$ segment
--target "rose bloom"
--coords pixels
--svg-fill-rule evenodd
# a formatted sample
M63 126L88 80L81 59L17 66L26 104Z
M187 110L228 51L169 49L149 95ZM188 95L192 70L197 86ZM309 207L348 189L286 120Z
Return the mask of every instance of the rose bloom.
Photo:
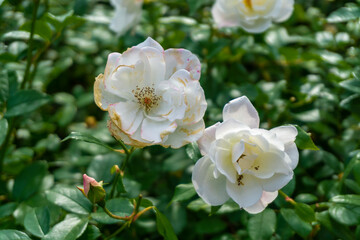
M109 55L104 74L98 76L94 85L95 102L101 109L109 112L110 119L108 123L108 127L115 138L119 139L132 146L141 147L157 144L167 147L178 148L190 142L198 140L203 134L205 127L203 118L207 105L204 94L199 82L201 65L197 57L189 51L184 49L169 49L164 51L160 44L149 38L142 43L129 49L122 54L118 53L113 53Z
M217 0L212 9L212 14L216 24L219 27L234 27L239 26L248 32L253 33L261 33L270 27L273 22L282 22L288 19L292 14L294 7L294 0Z
M115 13L113 18L110 24L110 29L120 35L124 34L124 33L139 22L141 18L143 0L110 0L111 5L115 7Z
M223 122L214 125L206 129L204 135L198 140L198 144L203 157L197 161L193 171L192 180L195 189L201 198L207 203L214 206L222 205L230 198L243 208L250 213L258 213L264 210L267 205L277 197L277 191L286 185L293 178L293 169L297 166L299 155L297 148L294 142L297 135L297 129L292 126L283 126L267 130L259 128L259 117L257 112L247 97L240 97L229 102L223 109Z

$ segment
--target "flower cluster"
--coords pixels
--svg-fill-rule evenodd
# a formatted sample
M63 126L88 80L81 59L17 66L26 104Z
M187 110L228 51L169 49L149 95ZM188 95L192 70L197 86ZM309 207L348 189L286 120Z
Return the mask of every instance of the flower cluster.
M156 40L149 38L143 42L122 53L110 53L104 73L97 77L94 86L95 103L103 110L109 112L108 128L114 137L131 146L142 147L153 145L161 145L165 147L179 148L190 142L197 141L203 157L197 161L193 170L192 181L197 193L207 203L214 206L221 205L231 199L249 213L259 213L277 197L277 191L286 185L293 177L293 170L298 163L299 153L294 142L298 132L294 126L283 126L268 130L259 128L259 115L247 97L244 96L233 100L224 106L223 121L205 129L203 118L207 105L204 94L199 82L201 65L199 59L189 51L184 49L169 49L165 51ZM212 10L215 23L220 27L240 26L249 32L257 33L262 32L269 28L273 22L282 22L289 18L293 10L294 0L217 0ZM122 34L137 22L141 14L142 0L110 0L116 8L116 15L110 29ZM84 194L94 202L98 201L98 196L102 197L102 187L95 180L84 175ZM89 188L96 190L96 194L89 195Z
M294 0L217 0L212 9L212 14L216 24L219 27L232 27L239 26L251 33L261 33L270 27L273 22L282 22L288 19L292 14L294 6Z
M109 112L110 118L108 126L115 138L120 139L131 146L142 147L157 144L167 147L179 148L188 143L198 140L202 135L205 128L203 118L207 105L204 94L199 82L201 65L197 57L189 51L184 49L169 49L165 51L157 42L149 38L142 43L129 49L122 54L118 53L113 53L109 55L105 73L98 76L94 86L95 102L102 109Z
M209 205L222 205L230 198L236 202L240 207L251 213L256 213L260 212L271 202L276 198L278 190L285 186L293 178L293 170L297 165L299 156L297 148L294 142L297 134L297 129L292 126L283 126L275 128L269 131L264 129L259 128L259 119L257 111L246 97L240 97L226 104L223 110L223 122L214 125L206 129L204 134L198 141L199 147L203 156L196 164L193 171L192 181L197 192Z

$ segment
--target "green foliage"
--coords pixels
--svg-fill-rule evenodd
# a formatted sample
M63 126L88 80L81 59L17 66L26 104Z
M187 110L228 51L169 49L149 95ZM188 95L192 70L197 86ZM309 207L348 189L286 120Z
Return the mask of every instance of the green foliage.
M359 106L360 98L360 2L355 0L313 1L297 0L291 19L276 24L262 34L250 34L239 28L215 28L210 9L215 1L199 0L144 1L141 21L121 37L110 31L108 26L115 9L108 1L65 0L58 4L52 1L41 1L35 17L34 40L30 41L33 12L36 1L0 0L0 239L173 239L316 239L360 239L360 110ZM121 52L144 41L149 35L165 48L185 48L197 55L202 65L200 82L204 90L208 106L204 119L206 127L222 120L222 107L230 100L243 95L247 95L258 111L261 121L261 128L269 129L289 123L297 128L296 146L300 149L298 166L294 170L294 177L282 190L289 198L280 196L261 213L250 215L231 200L221 206L210 206L198 197L191 181L192 168L201 155L196 141L180 149L167 149L157 146L134 150L113 139L107 128L108 114L94 105L93 86L95 77L104 71L108 54L112 52ZM104 183L103 187L106 193L105 204L110 212L120 217L130 217L135 210L143 215L129 221L112 218L98 205L92 204L75 186L81 187L84 173ZM140 205L136 206L140 194L144 195ZM124 148L132 152L128 159Z

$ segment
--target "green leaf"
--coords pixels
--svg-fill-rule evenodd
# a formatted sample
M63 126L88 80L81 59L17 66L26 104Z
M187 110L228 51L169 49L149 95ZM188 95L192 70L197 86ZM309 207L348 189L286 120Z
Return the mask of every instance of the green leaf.
M98 239L101 235L101 233L97 226L92 225L88 225L85 231L81 236L81 237L77 239L82 240L94 240Z
M340 107L341 107L351 112L352 113L356 114L360 116L360 109L358 104L360 101L360 94L354 94L344 99L340 102Z
M33 90L20 90L13 95L9 97L7 107L7 111L5 115L7 117L11 117L23 115L33 111L42 106L48 103L51 99L49 96L43 93Z
M324 212L316 213L316 217L317 221L321 223L321 225L326 227L333 235L343 240L353 240L354 238L353 233L346 227L342 225L335 222L331 219L328 211L322 211Z
M350 6L352 7L344 7L340 8L335 11L331 13L327 19L327 21L331 23L335 23L344 22L357 19L360 18L360 8L355 6Z
M0 74L0 103L3 103L7 101L9 94L9 85L8 76L6 71L2 71Z
M106 202L106 206L110 212L111 212L116 215L123 217L131 215L133 211L133 206L127 198L115 198L107 201ZM100 209L96 212L91 214L92 219L102 224L114 224L119 222L123 220L120 220L109 217L102 209Z
M196 195L196 192L194 188L192 183L188 183L190 184L180 184L176 186L174 195L169 204L169 205L173 202L180 201L184 201L189 199Z
M120 151L114 149L105 143L98 139L88 134L77 132L71 132L66 138L62 140L62 142L66 141L70 139L79 140L77 141L82 141L90 143L93 143L104 147L112 151Z
M203 235L204 234L212 234L219 233L225 229L226 229L227 226L226 223L218 218L212 217L208 217L196 223L195 227L195 231L199 234Z
M353 92L358 93L360 94L360 80L358 79L349 79L351 80L346 80L339 83L340 86L348 90Z
M26 31L11 31L9 32L8 32L2 36L2 40L16 41L19 40L24 41L28 41L30 37L30 33ZM37 40L39 40L43 42L43 40L40 36L36 35L34 35L34 39Z
M360 207L358 206L353 205L347 206L343 204L335 204L329 208L329 212L331 217L336 221L344 225L356 225L360 224Z
M0 219L4 217L6 217L12 215L14 211L17 207L17 203L13 202L9 202L11 203L7 203L0 206Z
M339 195L330 199L330 202L339 203L355 205L360 206L360 195Z
M48 200L56 205L61 207L67 211L79 214L85 214L85 215L89 214L92 210L92 205L88 199L77 189L74 187L70 187L58 185L53 189L46 192L46 196Z
M211 212L211 206L206 203L200 198L197 199L192 201L187 205L187 208L191 210L196 212L202 210L203 210L209 213Z
M298 136L297 134L295 142L298 148L301 149L319 150L319 148L315 145L310 136L310 134L306 133L302 128L297 125L295 125L298 131Z
M312 203L318 201L318 197L312 194L308 193L304 193L297 195L294 200L297 202L308 203Z
M210 214L209 215L211 216L215 214L215 213L219 211L219 209L223 206L219 205L221 206L211 206Z
M72 240L76 239L81 236L86 229L86 228L88 224L88 219L87 217L81 218L80 217L76 215L68 214L65 219L61 222L55 225L50 231L42 240Z
M34 208L29 211L26 215L24 221L24 226L26 230L35 236L39 237L40 238L44 237L44 235L48 233L50 226L50 213L47 207L41 207L39 208Z
M315 221L315 213L313 209L308 205L304 203L296 203L295 207L295 211L298 216L305 221L310 223L314 221Z
M0 239L9 240L31 240L28 236L28 235L20 231L16 230L0 230Z
M276 216L275 212L271 209L265 209L263 212L259 213L254 216L250 218L247 228L251 239L254 240L270 239L270 238L275 231L276 227Z
M203 0L187 0L190 10L190 15L193 15L201 5L203 5L205 1Z
M312 229L312 225L302 220L295 212L295 210L291 209L282 208L280 211L281 215L283 216L286 221L294 231L304 238L305 238L311 233Z
M112 166L118 164L122 161L123 157L124 156L114 153L110 153L102 155L97 155L92 161L89 166L86 172L88 176L90 176L98 180L99 181L103 181L106 183L110 183L114 177L114 175L110 174Z
M23 169L15 179L14 185L13 188L12 195L14 199L20 201L28 199L28 198L34 194L40 189L42 181L47 173L47 163L44 161L37 161Z
M43 38L44 40L49 41L50 41L52 36L52 32L50 27L48 23L42 20L37 20L35 26L34 34L36 34ZM29 21L25 23L18 29L24 31L31 32L31 26L32 22L30 21Z
M174 232L173 228L171 224L164 214L163 214L156 208L154 208L154 209L156 216L157 229L160 235L164 237L165 240L176 240L178 239Z
M356 154L350 161L346 166L341 179L339 183L339 192L340 192L345 181L351 172L354 167L359 163L360 163L360 154ZM356 178L358 176L355 176L355 180Z
M5 139L8 131L8 123L7 119L4 118L0 120L0 146L1 146Z

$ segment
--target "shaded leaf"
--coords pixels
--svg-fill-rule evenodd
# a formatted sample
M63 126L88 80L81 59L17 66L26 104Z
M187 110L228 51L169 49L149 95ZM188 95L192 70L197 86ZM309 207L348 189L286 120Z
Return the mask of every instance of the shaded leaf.
M169 204L170 204L175 201L184 201L189 199L196 195L196 192L194 188L192 183L188 183L190 184L180 184L176 186L174 195Z
M4 118L0 120L0 146L1 146L5 139L8 131L8 123L7 119Z
M283 216L286 221L294 231L304 238L305 238L311 233L312 229L312 225L302 220L295 212L295 210L291 209L282 208L280 211L281 215Z
M165 240L174 240L178 239L174 232L173 228L171 224L164 214L163 214L156 208L154 208L154 209L156 216L157 229L160 235L164 237Z
M270 209L265 209L264 211L250 218L247 228L251 239L254 240L270 239L270 238L275 231L276 227L276 215L274 211Z
M48 103L51 99L49 96L43 93L33 90L21 90L10 96L8 100L7 107L7 111L5 115L5 117L11 117L23 115L33 111L42 106Z
M19 201L25 200L27 199L34 194L40 189L42 181L47 173L47 163L44 161L37 161L23 169L15 179L12 195L13 195L13 198Z

